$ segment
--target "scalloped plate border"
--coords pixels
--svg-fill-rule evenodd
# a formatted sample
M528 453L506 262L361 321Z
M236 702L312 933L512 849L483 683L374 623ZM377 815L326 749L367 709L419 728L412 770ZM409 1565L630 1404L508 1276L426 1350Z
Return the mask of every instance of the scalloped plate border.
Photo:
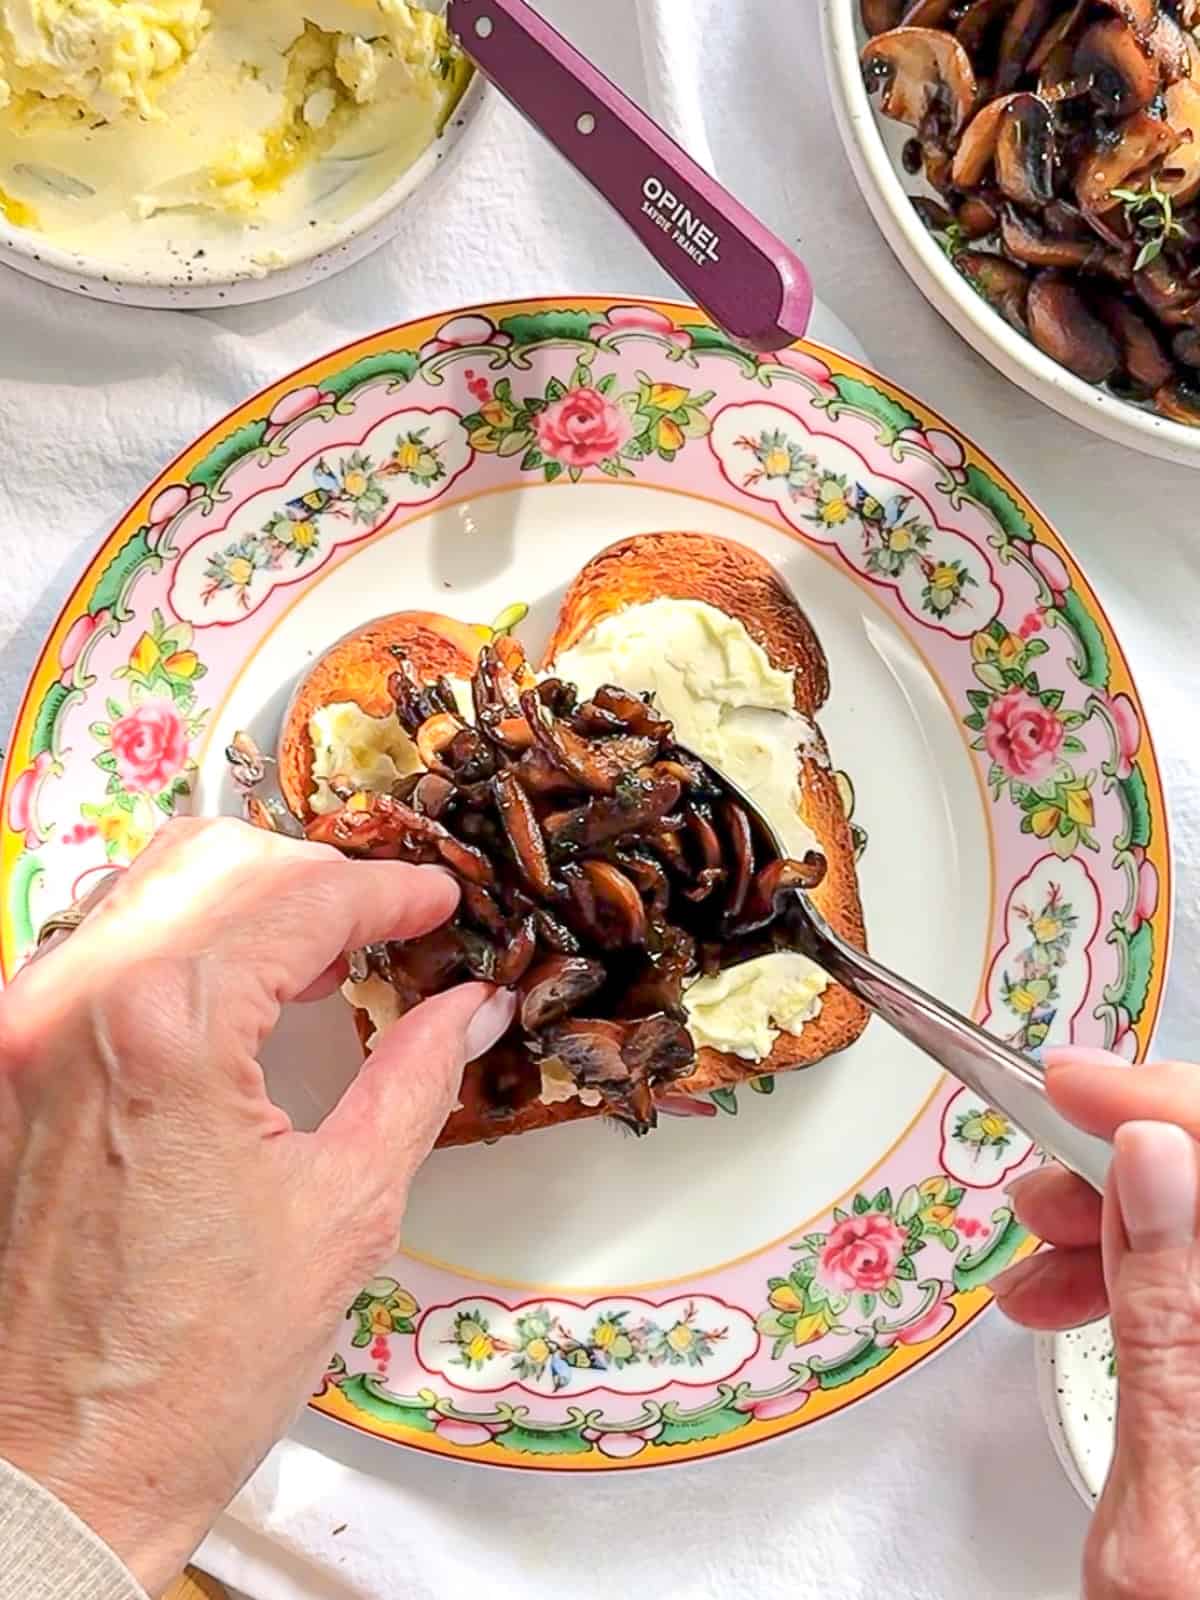
M350 540L381 534L406 509L436 502L457 477L468 488L603 475L722 497L843 564L913 633L926 627L943 650L967 648L962 710L995 799L989 821L1012 848L1016 817L1048 852L1021 868L1034 944L1018 952L1014 927L999 929L986 976L985 1015L1008 1007L1031 1048L1054 1026L1045 985L1086 975L1070 1011L1131 1057L1145 1053L1160 1004L1170 939L1171 867L1163 789L1143 710L1108 618L1065 547L1034 506L981 450L907 392L860 365L811 342L766 359L735 350L690 306L569 294L485 305L415 321L343 347L260 392L183 451L122 517L72 591L46 641L21 703L2 783L0 965L7 980L29 946L39 885L58 874L65 842L102 856L74 881L137 852L152 801L165 816L181 802L213 703L200 686L222 605L250 640L278 614L275 575L291 562L338 560L321 519L332 505ZM661 1318L602 1305L564 1308L576 1331L546 1325L537 1306L506 1310L504 1336L472 1314L475 1285L453 1299L424 1286L421 1303L394 1278L373 1280L348 1314L363 1339L344 1337L313 1406L368 1433L451 1458L540 1470L623 1470L709 1458L809 1425L889 1384L961 1334L988 1305L987 1274L1034 1248L998 1199L1006 1174L1037 1158L1026 1142L949 1084L936 1092L900 1150L920 1144L928 1177L887 1156L880 1187L792 1246L799 1253L745 1311L758 1345L699 1406L668 1375L709 1361L716 1333L704 1326L706 1306L740 1305L719 1279L690 1306L650 1296ZM289 485L288 443L390 393L420 382L431 390L470 356L477 411L399 433L380 464L341 462L284 509L210 548L162 616L130 607L133 589L212 535L202 518L246 503L237 474L269 470ZM454 1322L464 1374L454 1395L394 1389L389 1362L438 1305ZM102 788L67 842L56 804L69 752L58 747L64 718L103 684L108 708L88 729ZM617 1407L573 1407L549 1387L554 1361L601 1372L640 1362L667 1375L640 1411L595 1380ZM611 432L608 454L572 472L545 417L574 389L588 389L589 414ZM893 1277L842 1296L830 1253L866 1233L895 1255ZM1080 917L1055 924L1064 878L1077 899L1095 894L1097 924L1080 966L1071 945ZM1049 671L1065 637L1087 717L1037 679L1035 657ZM488 1410L494 1386L468 1379L503 1354L523 1364ZM1011 755L1009 711L1032 715L1042 748ZM970 610L994 585L1004 611L1010 587L1034 607L1022 618ZM727 440L716 425L727 406L755 404L750 432ZM1119 946L1118 975L1101 991L1089 961ZM627 346L653 371L619 392ZM930 1243L944 1276L918 1278L911 1256ZM1093 717L1107 739L1103 761L1083 744ZM1000 877L1000 904L1009 916L1019 875ZM729 1271L753 1275L771 1245ZM130 721L154 737L130 746ZM1002 958L1023 962L1015 989ZM400 1258L414 1274L439 1268Z

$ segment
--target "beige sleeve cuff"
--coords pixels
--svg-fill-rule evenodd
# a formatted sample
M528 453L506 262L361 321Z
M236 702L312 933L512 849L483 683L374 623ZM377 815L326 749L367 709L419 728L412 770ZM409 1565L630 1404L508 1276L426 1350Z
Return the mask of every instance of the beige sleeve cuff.
M49 1491L4 1460L0 1459L0 1600L148 1600L144 1591L106 1543Z

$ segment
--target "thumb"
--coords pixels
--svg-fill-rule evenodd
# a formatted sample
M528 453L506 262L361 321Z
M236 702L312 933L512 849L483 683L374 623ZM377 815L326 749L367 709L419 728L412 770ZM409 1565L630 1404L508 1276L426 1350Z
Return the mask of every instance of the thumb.
M422 1002L382 1032L360 1071L320 1129L322 1143L350 1150L355 1163L382 1167L403 1196L416 1169L429 1152L454 1105L461 1083L464 1065L489 1049L508 1029L515 1013L516 995L485 983L467 983Z
M1193 1526L1195 1486L1200 1479L1200 1247L1196 1242L1200 1217L1200 1147L1185 1130L1172 1123L1128 1122L1116 1130L1111 1174L1104 1205L1103 1250L1119 1376L1117 1439L1113 1467L1089 1538L1086 1564L1089 1596L1190 1594L1200 1556L1200 1531ZM1153 1582L1140 1588L1143 1563L1154 1564ZM1137 1577L1137 1588L1120 1586Z

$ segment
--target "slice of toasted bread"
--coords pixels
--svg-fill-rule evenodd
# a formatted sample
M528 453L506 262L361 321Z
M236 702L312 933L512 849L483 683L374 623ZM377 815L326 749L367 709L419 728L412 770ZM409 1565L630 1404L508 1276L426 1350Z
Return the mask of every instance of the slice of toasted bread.
M607 614L659 598L701 601L740 621L776 668L794 672L796 709L814 721L829 693L828 664L815 631L793 595L767 561L748 547L716 536L667 531L625 539L607 548L587 564L568 589L545 658L546 666L576 643ZM800 814L817 839L827 862L826 875L811 897L836 932L865 949L865 930L849 824L820 733L798 753ZM839 986L830 985L823 995L819 1013L797 1035L781 1031L767 1060L757 1063L707 1048L699 1050L695 1072L671 1087L671 1094L698 1094L767 1073L809 1065L847 1047L861 1034L869 1017L864 1005Z
M342 702L355 702L367 716L380 717L394 713L395 707L387 688L389 676L397 668L393 648L402 648L421 677L429 682L441 675L470 678L484 639L478 629L433 612L408 611L377 618L342 638L316 662L300 681L285 714L278 750L278 774L281 791L291 812L304 823L312 819L314 752L309 730L312 714L323 707Z

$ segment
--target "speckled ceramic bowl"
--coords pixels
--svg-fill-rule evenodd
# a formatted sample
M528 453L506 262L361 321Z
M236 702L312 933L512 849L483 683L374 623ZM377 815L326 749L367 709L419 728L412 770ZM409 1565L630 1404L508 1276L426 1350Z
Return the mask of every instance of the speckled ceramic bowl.
M1085 1503L1092 1506L1099 1497L1111 1464L1114 1446L1117 1399L1117 1382L1113 1368L1113 1341L1109 1323L1105 1320L1086 1327L1039 1337L1037 1353L1039 1393L1050 1436L1065 1472Z
M891 249L925 296L975 350L1020 387L1069 419L1115 442L1158 457L1200 468L1200 430L1177 423L1084 381L1043 353L988 305L953 266L913 208L908 194L914 181L904 173L900 154L910 130L879 115L864 87L859 55L864 38L859 19L859 0L822 0L822 30L829 88L838 127L859 186Z
M416 161L370 203L314 231L303 221L285 231L264 231L254 240L254 256L209 250L198 259L190 247L186 255L173 256L166 249L147 252L135 226L130 226L128 256L117 261L101 260L57 246L39 234L0 219L0 262L39 280L92 298L144 307L181 309L243 304L286 295L339 273L392 239L401 227L408 201L428 183L437 181L482 125L494 98L481 75L476 74L443 130Z

